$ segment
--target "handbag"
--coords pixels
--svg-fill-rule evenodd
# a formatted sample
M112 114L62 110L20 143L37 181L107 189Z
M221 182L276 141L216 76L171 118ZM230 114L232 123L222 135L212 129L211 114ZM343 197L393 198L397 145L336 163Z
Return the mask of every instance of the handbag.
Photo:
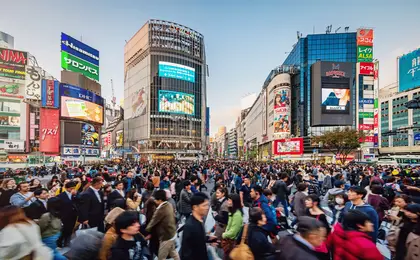
M254 256L253 256L252 252L249 247L245 242L245 241L247 237L248 228L248 224L245 224L244 227L242 235L240 244L234 247L230 253L229 256L232 260L254 260Z
M222 239L221 244L221 246L223 250L226 255L232 250L235 245L235 240L231 239Z
M76 237L77 237L87 232L89 232L89 230L96 231L97 231L97 227L92 228L87 224L80 224L78 228L75 232Z

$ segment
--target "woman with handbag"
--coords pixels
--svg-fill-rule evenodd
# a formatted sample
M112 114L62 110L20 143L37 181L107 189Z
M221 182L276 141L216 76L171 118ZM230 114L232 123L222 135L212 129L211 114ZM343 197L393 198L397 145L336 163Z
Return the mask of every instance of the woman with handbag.
M231 194L228 199L228 204L229 214L227 226L225 231L222 235L223 240L222 241L222 246L224 253L224 259L229 259L229 254L235 245L235 241L242 227L243 223L243 214L241 200L239 194Z

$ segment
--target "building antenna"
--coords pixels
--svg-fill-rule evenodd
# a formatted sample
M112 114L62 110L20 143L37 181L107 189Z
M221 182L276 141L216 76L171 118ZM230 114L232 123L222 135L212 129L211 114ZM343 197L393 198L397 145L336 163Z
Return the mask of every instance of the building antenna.
M341 28L342 27L338 27L335 31L336 34Z

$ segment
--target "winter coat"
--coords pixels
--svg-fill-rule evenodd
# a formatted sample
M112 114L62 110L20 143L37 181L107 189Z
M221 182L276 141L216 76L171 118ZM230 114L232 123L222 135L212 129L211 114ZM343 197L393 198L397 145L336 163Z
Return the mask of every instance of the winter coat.
M192 192L188 192L187 190L183 189L181 192L179 203L179 212L183 214L190 214L192 211L191 207L190 202L192 196Z
M384 219L385 215L385 211L389 210L391 208L387 199L379 195L374 194L370 194L368 197L368 203L375 209L378 214L379 222L380 222Z
M293 201L293 206L295 214L297 217L306 215L306 209L305 200L307 196L305 193L301 192L297 192L294 196Z
M332 253L333 257L333 260L383 260L384 258L377 248L375 243L373 243L369 235L363 232L357 231L346 231L342 228L341 224L337 223L334 227L333 231L328 238L326 242L327 246Z
M234 214L230 214L229 216L228 223L226 229L226 230L222 235L223 238L226 239L236 239L243 225L243 219L242 212L239 210L237 210Z
M306 245L299 241L292 235L290 235L281 237L276 245L276 250L278 251L279 255L277 259L286 260L318 260L318 258L315 251L314 251Z
M406 243L407 251L407 252L406 256L404 260L418 260L420 255L420 237L419 235L412 232L408 235Z
M352 203L351 202L347 202L343 211L343 214L346 214L349 210L353 210L352 209L361 211L368 215L370 219L374 226L374 231L370 233L369 234L369 235L372 239L372 241L376 242L378 233L379 227L378 215L376 211L372 206L368 204L364 204L360 206L356 206Z
M43 244L40 234L40 230L38 225L31 221L28 223L10 224L8 225L0 231L0 259L17 260L29 255L33 252L33 260L53 260L53 254L51 250Z
M110 227L112 228L109 228L105 235L103 239L101 248L99 252L99 260L107 260L110 258L111 254L111 248L112 246L116 241L118 237L118 235L114 227Z
M267 224L262 227L266 229L266 230L270 232L274 232L277 224L277 220L270 207L268 204L268 200L266 196L262 195L261 195L259 199L253 202L253 207L257 207L261 208L266 216L267 220Z
M263 260L272 260L276 259L275 252L276 250L274 245L268 241L268 234L266 230L254 224L250 224L248 230L247 244L251 250L254 256L254 259Z
M173 208L171 204L167 202L164 202L158 206L146 228L146 232L152 232L152 229L155 228L160 241L167 241L174 237L176 233L176 228L175 217Z

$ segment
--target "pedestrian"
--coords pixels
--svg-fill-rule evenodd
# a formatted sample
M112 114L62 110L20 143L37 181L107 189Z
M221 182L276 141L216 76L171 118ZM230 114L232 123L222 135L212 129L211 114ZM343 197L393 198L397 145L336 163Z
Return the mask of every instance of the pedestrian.
M229 214L228 221L225 232L223 232L222 236L223 240L222 241L222 245L224 253L224 259L229 259L229 254L235 245L235 241L243 225L243 213L241 201L239 195L235 194L231 194L228 199L228 206Z
M0 208L10 205L10 200L11 196L17 192L16 189L16 184L15 180L11 178L6 178L8 179L4 179L0 188Z
M138 192L136 188L132 188L127 192L126 203L126 209L129 210L138 211L140 205L142 200L142 197Z
M71 236L73 232L78 215L79 211L78 210L78 200L76 197L76 182L71 181L65 184L65 192L61 193L56 197L60 199L61 206L60 211L60 216L62 224L61 234L57 241L57 247L65 247L69 245Z
M283 172L280 176L280 180L277 181L271 189L274 194L276 194L276 198L273 203L273 205L275 208L277 207L279 202L283 205L284 212L286 217L290 216L289 215L288 208L288 197L291 193L291 189L286 184L289 178L288 174Z
M218 206L213 209L214 218L216 222L216 226L214 235L220 240L222 239L222 235L225 230L228 223L229 215L229 207L227 195L227 190L228 189L219 187L216 191L215 194Z
M99 260L107 260L110 258L111 254L111 249L116 240L117 240L118 236L115 229L115 219L125 211L121 208L117 207L111 210L105 218L105 222L110 226L107 230L103 239L102 245L98 255Z
M176 227L174 211L172 205L167 202L167 198L165 190L157 190L153 196L157 207L150 222L148 224L146 228L146 232L151 232L154 227L159 240L158 260L164 260L169 256L175 260L180 259L175 247L176 231Z
M277 222L276 217L271 209L268 204L268 199L264 196L262 188L260 186L256 186L251 188L251 195L250 195L253 201L252 207L257 207L262 209L267 219L267 224L263 226L270 234L274 235L273 238L277 235L277 228L276 230Z
M91 186L85 191L81 194L81 201L79 217L79 221L85 225L89 225L90 229L91 228L97 227L98 231L104 232L104 222L103 224L104 216L104 207L103 194L101 190L103 183L102 177L96 177L92 179Z
M112 206L115 205L115 200L120 199L125 200L125 195L126 195L124 191L124 185L122 181L118 181L114 183L114 185L115 189L108 195L108 209L111 209Z
M190 181L186 180L185 182L184 180L184 189L181 191L179 205L179 211L181 215L182 216L184 216L187 220L190 215L192 211L191 206L191 198L192 196L191 185Z
M382 195L384 191L383 186L379 184L369 186L372 193L368 195L368 197L367 201L376 211L378 215L378 226L381 226L381 224L384 219L386 212L390 209L390 205L387 199L382 196Z
M47 212L47 202L49 194L48 195L48 190L44 188L33 191L35 192L34 193L35 199L28 207L24 208L25 213L27 217L33 220L35 219L39 219L43 214Z
M18 192L14 194L10 197L10 204L16 206L23 208L27 207L35 200L34 193L29 191L29 183L27 182L20 182L17 186L17 188Z

